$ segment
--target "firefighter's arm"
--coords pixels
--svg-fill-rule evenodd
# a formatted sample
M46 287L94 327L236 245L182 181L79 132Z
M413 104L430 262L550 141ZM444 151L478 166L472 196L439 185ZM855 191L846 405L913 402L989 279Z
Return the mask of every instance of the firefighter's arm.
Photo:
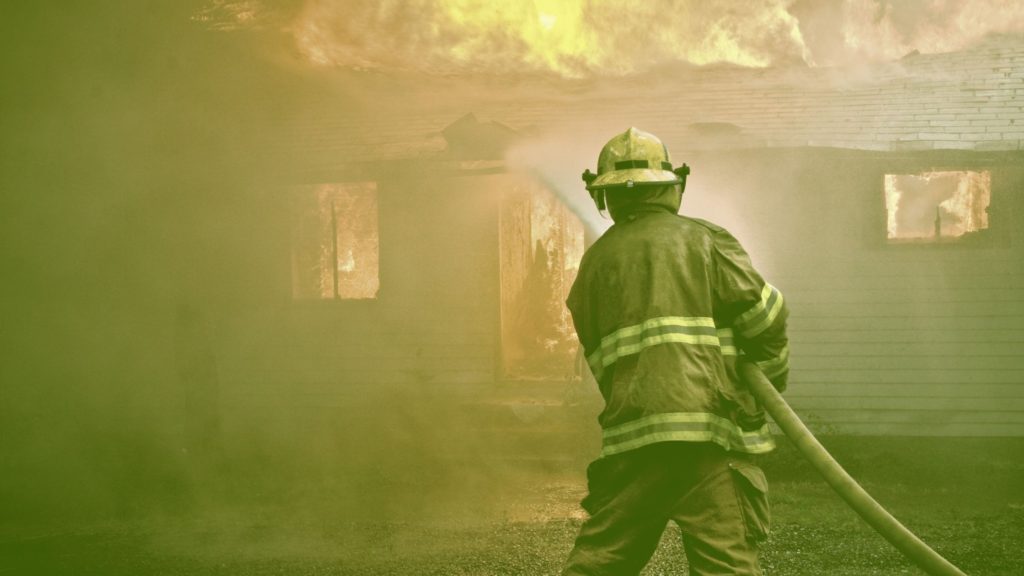
M735 238L722 229L715 236L713 262L715 277L716 321L732 327L737 345L743 353L742 360L755 363L765 374L777 390L784 391L787 385L789 368L788 361L789 353L786 326L788 311L781 292L763 280L753 267L749 257Z
M583 311L585 307L586 290L583 286L583 268L581 263L580 271L572 285L566 301L566 305L570 313L576 333L579 339L584 357L587 358L593 351L596 347L594 342L589 341L588 336L591 332L587 324L587 319Z

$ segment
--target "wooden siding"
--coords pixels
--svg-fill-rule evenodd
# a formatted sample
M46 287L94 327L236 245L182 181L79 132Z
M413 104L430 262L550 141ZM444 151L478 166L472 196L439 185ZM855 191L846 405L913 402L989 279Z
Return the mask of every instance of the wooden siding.
M738 153L740 158L696 156L691 164L716 179L738 161L757 177L734 176L721 180L733 184L720 201L745 203L747 209L735 222L748 233L741 239L770 280L783 290L791 310L792 375L787 398L806 420L821 431L839 433L918 435L1024 435L1024 236L1018 224L1024 211L1024 173L1019 156L987 156L963 152L957 156L879 154L838 150L804 149L758 153ZM884 173L914 173L952 166L993 170L991 228L979 242L932 245L886 245L882 181Z
M782 289L791 307L792 373L788 399L812 426L825 433L920 435L1024 435L1024 234L1013 225L1024 212L1024 174L1019 153L883 153L828 149L790 149L676 153L695 169L682 212L712 219L736 233L767 278ZM424 163L381 180L381 295L378 301L291 303L282 287L274 327L245 355L235 355L225 386L254 401L280 402L283 396L303 406L333 406L357 420L368 399L384 394L419 402L425 394L444 401L424 413L445 413L450 421L510 422L500 435L527 433L515 410L563 403L566 388L555 385L518 392L496 381L500 301L497 239L500 190L515 181L515 174L427 179L433 164ZM991 227L978 242L935 245L886 245L882 182L885 173L915 173L934 169L988 169L993 172ZM474 416L449 412L466 405ZM476 434L488 426L473 426Z

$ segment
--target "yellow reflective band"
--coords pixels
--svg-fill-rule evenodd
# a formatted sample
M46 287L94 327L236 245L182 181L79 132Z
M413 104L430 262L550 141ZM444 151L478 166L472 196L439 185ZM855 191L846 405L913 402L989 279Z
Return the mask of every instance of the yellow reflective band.
M736 318L733 324L745 338L751 338L759 334L769 327L778 316L783 307L783 298L781 293L771 285L766 283L761 292L761 300L751 308Z
M652 425L674 422L686 422L690 423L695 422L709 422L719 417L710 413L698 412L692 412L690 413L671 413L655 414L605 429L603 432L603 438L608 438L621 435Z
M674 333L675 334L662 334L643 338L641 341L633 344L622 344L609 350L607 354L603 357L602 361L605 366L609 365L621 357L635 354L647 347L659 344L672 342L696 344L718 345L719 341L716 335L707 335Z
M733 329L729 328L717 328L717 335L721 350L722 356L738 356L738 350L735 346Z
M673 343L719 346L719 338L713 319L709 317L679 317L674 316L653 318L639 324L622 328L602 338L600 348L589 355L587 361L596 379L600 380L604 369L623 357L639 353L646 348L660 344Z
M789 349L787 344L782 350L778 357L767 360L754 362L760 368L767 378L771 379L781 375L789 369L788 361L789 357Z
M737 317L733 323L735 325L742 325L748 323L756 316L764 311L766 303L771 294L772 289L771 285L766 283L762 288L760 297L760 301L747 311Z
M629 337L634 336L655 328L667 326L694 327L703 327L714 328L715 326L713 319L709 317L688 317L669 316L665 317L659 317L647 320L639 324L622 328L603 338L602 345Z
M764 453L774 449L775 444L767 425L753 431L745 431L728 419L709 413L669 413L653 415L604 430L602 456L624 452L657 442L670 441L713 442L726 449L748 453Z

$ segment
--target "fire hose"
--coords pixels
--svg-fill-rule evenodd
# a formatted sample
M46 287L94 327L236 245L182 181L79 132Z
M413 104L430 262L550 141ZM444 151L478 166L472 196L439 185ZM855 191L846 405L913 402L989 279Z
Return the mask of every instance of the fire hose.
M904 555L928 574L934 576L966 576L963 572L932 549L898 521L865 491L841 466L817 440L778 392L771 384L760 369L751 363L741 363L740 369L742 377L753 394L799 451L822 476L825 480L854 511Z

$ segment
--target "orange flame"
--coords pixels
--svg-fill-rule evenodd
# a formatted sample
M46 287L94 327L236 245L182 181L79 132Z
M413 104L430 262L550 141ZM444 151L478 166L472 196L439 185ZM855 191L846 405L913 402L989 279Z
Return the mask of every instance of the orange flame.
M349 2L310 0L293 27L299 51L314 63L357 68L402 68L444 73L471 72L525 72L548 71L569 77L623 74L668 61L686 61L696 64L723 62L747 66L765 66L784 60L799 60L806 55L796 20L786 10L784 0L772 0L755 10L747 9L744 1L679 4L668 1L641 2L625 0L595 3L584 0L534 0L530 2L497 3L486 0L422 0L418 2L376 2L353 9Z
M697 65L722 63L759 68L791 63L824 66L897 59L915 50L926 54L962 50L990 33L1024 32L1024 3L1001 0L840 0L825 2L810 0L607 0L527 0L507 3L484 0L259 0L208 0L208 6L195 14L192 19L214 30L276 27L292 35L301 57L314 64L359 69L401 69L443 74L549 72L568 77L624 75L667 62L686 62ZM298 9L284 9L296 1Z
M926 173L918 175L885 175L885 193L888 218L887 235L889 240L926 239L935 241L937 233L942 238L956 238L968 233L988 229L988 217L987 210L990 201L991 173L987 171L944 171Z

